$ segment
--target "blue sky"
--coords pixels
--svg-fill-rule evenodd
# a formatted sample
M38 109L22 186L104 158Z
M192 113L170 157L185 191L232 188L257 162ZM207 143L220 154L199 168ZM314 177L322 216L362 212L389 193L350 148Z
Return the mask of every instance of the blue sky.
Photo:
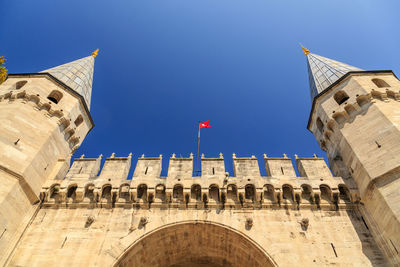
M315 154L326 156L306 127L311 105L305 57L299 47L299 41L314 53L350 64L366 70L389 69L400 75L399 1L344 0L334 1L200 0L53 1L12 1L0 0L2 14L0 18L0 54L7 58L7 67L10 73L36 72L89 55L95 48L100 48L95 67L91 112L96 125L74 156L96 157L101 153L108 157L113 151L118 156L126 156L132 151L135 161L143 153L147 156L164 155L164 176L167 170L168 159L172 153L186 157L196 149L197 121L211 120L212 129L203 129L201 151L208 157L217 157L219 152L224 153L227 169L232 175L231 158L234 151L239 157L255 155L262 166L262 153L276 158L286 153L293 158L294 153L307 157Z

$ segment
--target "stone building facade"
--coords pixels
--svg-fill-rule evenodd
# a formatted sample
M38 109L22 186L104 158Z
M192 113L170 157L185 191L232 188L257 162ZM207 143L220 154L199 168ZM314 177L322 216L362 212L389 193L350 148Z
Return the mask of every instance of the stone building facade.
M264 165L267 176L261 176L258 161L254 156L248 158L233 156L233 177L225 172L224 155L214 158L201 157L201 176L193 176L193 154L185 158L170 157L167 177L161 176L162 156L153 158L142 156L138 160L132 177L128 177L132 155L123 157L112 154L101 168L102 154L97 158L77 158L70 167L71 156L94 125L89 111L93 76L95 52L91 56L38 73L10 74L0 89L0 264L6 266L214 266L316 266L327 265L350 266L398 266L400 243L399 229L400 199L397 186L400 167L400 117L398 105L400 82L391 71L366 71L313 54L303 47L307 59L313 104L308 127L328 155L330 170L322 158L294 158L296 168L289 157L273 158L264 155Z

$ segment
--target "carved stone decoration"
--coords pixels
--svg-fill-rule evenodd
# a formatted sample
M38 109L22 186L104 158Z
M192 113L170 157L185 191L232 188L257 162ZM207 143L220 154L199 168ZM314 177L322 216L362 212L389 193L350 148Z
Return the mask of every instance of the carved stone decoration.
M148 218L146 217L141 217L139 222L139 226L143 226L142 227L146 225L148 222Z
M307 231L309 224L309 219L307 218L302 218L302 220L300 222L301 227L303 231Z
M95 218L92 216L88 216L88 217L85 224L85 228L86 228L90 227L93 222L94 222Z
M248 217L246 219L246 229L249 229L247 230L251 229L251 228L253 225L253 219Z

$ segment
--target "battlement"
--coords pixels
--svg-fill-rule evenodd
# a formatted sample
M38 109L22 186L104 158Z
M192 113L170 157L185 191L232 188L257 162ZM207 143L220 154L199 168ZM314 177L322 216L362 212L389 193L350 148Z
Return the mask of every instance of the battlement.
M217 158L206 158L202 154L202 174L198 176L193 176L193 155L187 158L178 158L173 154L169 161L168 176L164 177L160 176L162 167L162 156L147 158L143 155L138 159L132 179L128 179L132 155L125 157L115 157L114 152L106 161L99 175L102 154L97 158L80 158L75 160L64 179L49 180L41 190L41 200L48 206L93 206L111 207L118 206L130 206L135 205L142 208L157 207L194 208L264 208L273 207L277 208L283 206L295 209L302 208L321 208L330 209L345 208L359 200L358 191L354 186L346 185L342 178L332 176L324 160L315 156L311 158L300 158L296 156L296 164L300 177L297 176L291 160L285 154L283 158L269 158L264 154L265 167L268 176L261 176L257 157L239 158L233 153L233 164L234 176L230 177L225 171L225 162L222 154Z

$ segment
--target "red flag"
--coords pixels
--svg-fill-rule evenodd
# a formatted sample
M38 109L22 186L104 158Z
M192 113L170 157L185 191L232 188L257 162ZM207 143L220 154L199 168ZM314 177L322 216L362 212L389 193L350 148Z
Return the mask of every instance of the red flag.
M202 128L211 128L210 124L209 126L210 120L207 121L203 122L201 122L200 121L199 126L200 130Z

